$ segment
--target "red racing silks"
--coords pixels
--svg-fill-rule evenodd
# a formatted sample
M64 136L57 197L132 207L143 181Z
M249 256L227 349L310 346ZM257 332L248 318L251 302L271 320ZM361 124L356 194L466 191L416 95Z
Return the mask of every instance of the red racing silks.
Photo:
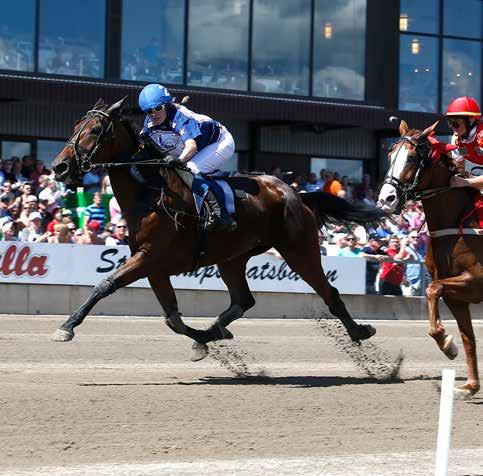
M438 141L438 139L431 135L427 137L427 138L430 143L432 152L431 158L434 160L439 160L442 154L446 155L458 148L456 145L446 143Z

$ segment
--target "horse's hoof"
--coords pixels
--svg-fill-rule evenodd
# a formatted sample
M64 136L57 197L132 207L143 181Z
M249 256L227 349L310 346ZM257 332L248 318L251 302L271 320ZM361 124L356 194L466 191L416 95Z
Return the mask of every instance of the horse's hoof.
M220 340L223 339L233 339L234 337L232 333L225 327L221 325L218 325L218 326L221 336Z
M458 348L456 344L454 343L454 339L452 335L449 335L445 337L442 349L443 353L449 358L447 359L453 360L457 357L458 353Z
M460 399L468 399L474 396L479 390L479 386L477 387L473 386L469 384L463 384L465 385L458 386L454 388L454 394L455 398Z
M358 339L361 340L366 340L370 338L376 334L376 330L373 326L368 324L364 324L364 325L360 324L359 327L359 334Z
M72 340L74 336L74 333L63 329L59 328L51 335L51 340L60 342L64 342Z
M209 352L208 346L205 344L200 343L195 341L192 346L192 353L190 359L192 362L196 362L202 360L208 356Z

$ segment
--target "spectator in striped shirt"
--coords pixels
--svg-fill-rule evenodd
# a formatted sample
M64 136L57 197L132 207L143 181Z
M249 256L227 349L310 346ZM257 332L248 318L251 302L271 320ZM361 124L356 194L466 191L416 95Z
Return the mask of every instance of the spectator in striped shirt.
M85 211L86 219L85 225L87 226L92 219L99 223L102 231L105 225L107 216L106 209L102 206L101 201L101 195L99 192L95 192L93 198L93 203L87 207L86 207Z

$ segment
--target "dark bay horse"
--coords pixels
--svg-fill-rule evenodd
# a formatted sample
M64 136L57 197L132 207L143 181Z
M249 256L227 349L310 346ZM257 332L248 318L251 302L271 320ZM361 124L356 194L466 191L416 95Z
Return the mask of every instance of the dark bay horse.
M354 206L337 197L319 192L299 195L292 188L272 176L261 175L245 177L253 186L254 192L236 203L236 219L239 225L238 232L209 231L204 244L205 252L199 260L195 259L201 232L192 194L178 176L175 169L161 160L155 165L137 165L138 169L157 181L159 188L151 187L151 198L146 193L146 185L136 180L131 173L131 158L139 149L138 137L129 123L120 115L124 99L110 106L99 101L75 126L73 135L53 162L53 169L58 179L67 183L73 182L93 166L104 164L107 168L115 196L128 223L131 257L111 275L97 284L89 297L51 337L58 341L68 341L74 337L74 328L79 325L97 302L117 290L146 276L164 311L166 323L174 332L185 335L194 340L192 360L199 360L208 354L207 342L233 337L226 327L256 303L245 278L245 270L248 259L275 246L292 270L301 276L322 298L332 314L341 320L352 340L357 341L371 337L375 332L372 326L357 324L349 314L336 288L330 285L321 267L317 222L333 219L367 223L379 220L385 213L375 207ZM195 268L217 263L220 274L228 289L231 300L230 306L218 316L212 326L205 330L195 329L185 324L181 318L174 290L169 276L191 271Z
M451 335L447 335L439 317L438 301L441 296L457 321L466 355L468 377L466 383L456 388L456 393L463 396L473 396L480 388L477 363L476 345L469 307L470 303L480 303L483 299L483 230L479 229L479 224L475 214L475 199L480 191L470 188L450 188L450 180L456 169L447 153L455 147L448 144L439 143L432 135L437 123L423 131L411 130L403 120L399 129L401 136L389 153L391 163L379 196L379 203L383 209L392 213L399 213L406 200L413 198L421 199L425 212L430 238L426 261L427 267L433 279L427 289L429 316L429 333L449 359L454 359L459 351Z

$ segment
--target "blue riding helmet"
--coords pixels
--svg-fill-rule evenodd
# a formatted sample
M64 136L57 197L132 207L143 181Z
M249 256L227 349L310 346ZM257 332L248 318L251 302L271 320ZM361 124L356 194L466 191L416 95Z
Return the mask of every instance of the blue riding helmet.
M139 106L143 112L147 112L151 109L155 108L159 106L173 102L173 98L167 89L163 86L159 84L149 84L143 88L139 96Z

